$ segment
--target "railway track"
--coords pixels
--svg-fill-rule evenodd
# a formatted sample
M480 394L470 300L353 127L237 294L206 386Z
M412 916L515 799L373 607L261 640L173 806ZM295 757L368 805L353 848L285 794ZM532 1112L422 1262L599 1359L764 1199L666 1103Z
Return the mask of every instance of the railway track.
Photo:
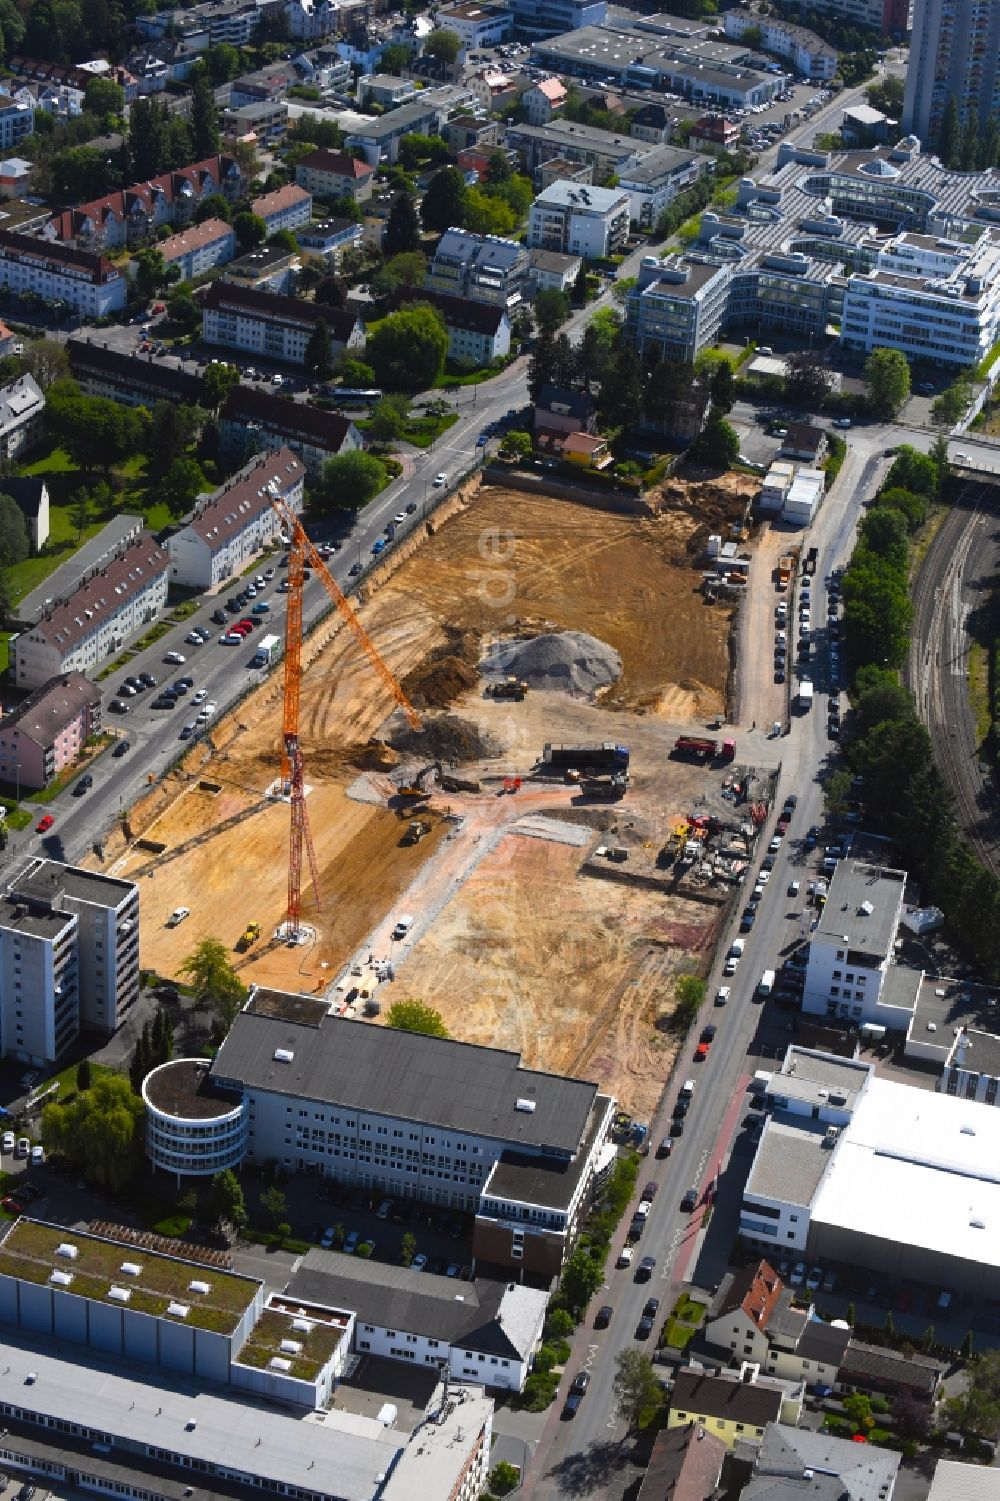
M906 677L918 714L928 730L936 760L953 795L959 824L983 865L1000 876L1000 814L993 785L978 761L974 719L968 697L968 663L969 639L965 625L970 608L964 596L969 558L984 526L995 518L995 499L991 492L970 484L946 518L925 557L913 585L914 621Z

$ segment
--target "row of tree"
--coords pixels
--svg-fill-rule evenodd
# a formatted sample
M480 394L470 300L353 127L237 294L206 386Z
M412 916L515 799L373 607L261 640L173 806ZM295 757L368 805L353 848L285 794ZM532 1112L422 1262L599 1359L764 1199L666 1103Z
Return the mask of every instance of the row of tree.
M826 795L831 812L842 813L853 796L851 776L863 778L857 792L868 824L892 838L902 864L920 884L924 900L944 911L948 936L983 977L994 983L1000 978L1000 881L978 862L957 828L949 789L935 763L929 734L917 716L911 694L900 683L898 670L906 657L912 610L908 593L909 537L922 524L929 501L939 497L947 475L947 441L941 437L928 456L906 447L900 452L874 505L868 509L843 585L847 654L853 671L851 734L844 747L847 769L831 776Z

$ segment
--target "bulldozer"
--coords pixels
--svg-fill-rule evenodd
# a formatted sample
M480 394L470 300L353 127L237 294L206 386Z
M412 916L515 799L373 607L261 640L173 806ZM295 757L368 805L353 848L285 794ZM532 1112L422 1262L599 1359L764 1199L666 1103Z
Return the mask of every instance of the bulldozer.
M249 923L244 930L238 942L237 947L239 951L244 952L248 950L257 940L260 936L262 930L259 922L254 921Z
M430 833L431 825L427 820L413 819L409 824L407 829L400 842L403 846L412 846L418 844L423 837Z
M517 679L515 676L508 676L502 680L488 684L486 690L486 696L496 699L510 699L521 701L530 689L527 681Z

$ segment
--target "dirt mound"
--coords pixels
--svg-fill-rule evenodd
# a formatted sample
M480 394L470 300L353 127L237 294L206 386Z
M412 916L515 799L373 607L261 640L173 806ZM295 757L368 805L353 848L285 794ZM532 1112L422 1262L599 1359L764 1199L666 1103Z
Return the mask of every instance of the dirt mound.
M477 684L478 674L474 668L457 656L449 654L437 660L428 663L409 676L404 685L404 691L416 708L445 708L462 693Z
M535 690L565 692L577 697L591 697L599 690L618 680L622 672L622 661L618 652L592 635L577 631L563 631L496 643L481 663L483 674L494 677L512 675L524 680Z
M503 746L491 737L481 733L473 723L454 715L442 714L425 720L421 729L416 731L405 725L391 736L391 744L397 751L429 760L438 760L453 765L498 756L503 752Z
M353 763L361 769L386 771L395 768L399 763L400 757L392 747L377 738L373 738L352 757Z

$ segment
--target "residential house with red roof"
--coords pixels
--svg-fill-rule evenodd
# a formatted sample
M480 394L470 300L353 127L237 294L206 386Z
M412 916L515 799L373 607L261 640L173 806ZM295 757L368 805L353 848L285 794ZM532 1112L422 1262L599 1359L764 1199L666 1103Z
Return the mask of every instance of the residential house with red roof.
M179 226L191 220L199 204L209 197L220 194L231 201L238 197L243 185L242 173L234 157L217 155L67 210L53 217L44 232L47 238L84 249L110 249L134 243L154 234L162 226Z
M200 590L212 588L237 575L281 532L281 522L271 503L272 486L291 509L300 510L303 497L305 466L287 447L254 459L221 487L198 504L190 520L168 539L171 582Z
M311 192L295 184L289 184L252 200L251 211L265 222L268 237L280 230L288 229L294 231L311 223L313 198Z
M366 162L357 159L346 152L317 149L299 161L296 167L296 183L322 199L349 197L358 203L368 200L371 196L375 169Z

